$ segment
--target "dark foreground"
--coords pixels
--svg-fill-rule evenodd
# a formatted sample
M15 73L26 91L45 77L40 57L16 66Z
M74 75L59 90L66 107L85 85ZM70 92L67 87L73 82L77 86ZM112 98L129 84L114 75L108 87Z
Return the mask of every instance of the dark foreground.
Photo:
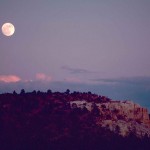
M88 101L92 101L96 103L98 101L108 101L109 99L103 96L99 96L94 94L89 93L83 93L75 92L70 94L69 89L64 93L54 92L53 94L50 90L46 93L38 92L34 91L31 93L26 93L23 89L20 94L15 93L11 94L1 94L0 97L0 150L135 150L150 150L150 140L146 135L144 138L140 139L135 136L134 133L130 134L128 137L124 138L107 130L96 125L95 121L99 114L95 107L90 113L86 108L80 109L75 106L71 109L69 102L73 100L81 100L85 99Z

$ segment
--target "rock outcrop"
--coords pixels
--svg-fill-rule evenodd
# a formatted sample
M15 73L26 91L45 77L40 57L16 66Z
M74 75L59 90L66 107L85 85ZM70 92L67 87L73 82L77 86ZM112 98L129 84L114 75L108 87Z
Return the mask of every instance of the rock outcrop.
M88 102L84 100L80 101L71 101L70 104L73 107L75 105L78 107L82 108L86 107L89 111L92 111L96 105L99 111L99 117L97 117L97 124L101 126L109 129L114 132L116 132L121 135L124 136L126 136L133 132L139 137L144 137L142 136L146 135L150 137L150 121L148 111L147 109L142 107L138 104L136 104L131 101L112 101L96 103Z

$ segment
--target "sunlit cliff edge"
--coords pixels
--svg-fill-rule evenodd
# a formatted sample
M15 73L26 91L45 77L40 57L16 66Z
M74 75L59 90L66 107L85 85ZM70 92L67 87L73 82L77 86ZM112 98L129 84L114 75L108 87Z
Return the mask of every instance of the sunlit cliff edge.
M92 111L94 109L98 109L99 113L99 117L97 117L97 125L108 129L123 136L128 136L131 132L135 134L136 134L137 137L142 137L146 135L149 137L150 137L150 121L148 111L147 109L142 107L138 104L136 104L131 101L113 101L113 100L101 102L99 103L88 102L85 100L81 100L83 101L76 100L78 101L74 101L70 102L72 108L76 106L81 108L82 110L85 106L89 111Z

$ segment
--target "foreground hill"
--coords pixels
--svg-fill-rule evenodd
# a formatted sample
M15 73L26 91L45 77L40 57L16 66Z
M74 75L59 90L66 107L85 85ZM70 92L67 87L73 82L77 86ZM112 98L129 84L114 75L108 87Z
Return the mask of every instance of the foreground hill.
M149 135L150 137L149 117L147 109L140 106L129 101L113 101L107 97L94 94L90 92L86 93L75 92L71 93L68 89L65 93L55 92L49 90L45 93L38 91L39 92L34 91L30 93L26 93L23 89L20 94L15 93L11 94L9 93L0 95L0 150L28 150L32 149L41 150L45 150L49 149L54 150L99 150L116 149L114 150L125 149L135 149L144 150L149 149L150 143Z

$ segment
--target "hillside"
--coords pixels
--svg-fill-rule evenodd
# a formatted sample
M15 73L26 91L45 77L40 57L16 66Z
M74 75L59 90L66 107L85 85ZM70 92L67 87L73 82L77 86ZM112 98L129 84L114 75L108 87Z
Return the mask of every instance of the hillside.
M140 106L141 105L136 104L131 101L111 101L113 100L108 101L95 103L91 102L88 102L84 100L81 101L77 100L79 101L74 101L70 102L72 109L76 104L76 107L78 107L82 109L85 107L86 108L91 112L95 109L96 111L96 108L98 112L97 117L97 122L96 120L97 125L108 129L114 132L116 132L120 135L124 137L124 136L128 136L131 132L134 132L137 137L141 138L146 135L149 137L150 137L150 121L148 111L147 109Z
M100 149L102 150L113 149L117 150L122 149L133 149L146 150L150 145L150 126L149 115L147 109L141 107L141 106L130 101L114 101L104 96L93 94L90 92L86 93L76 92L71 93L67 89L65 93L53 92L49 89L46 93L38 91L39 92L34 91L30 93L26 93L23 89L18 95L14 90L13 94L10 93L2 94L0 96L0 150L28 150L32 149L41 150L46 150L50 149L59 150L92 150L90 149L96 150Z

